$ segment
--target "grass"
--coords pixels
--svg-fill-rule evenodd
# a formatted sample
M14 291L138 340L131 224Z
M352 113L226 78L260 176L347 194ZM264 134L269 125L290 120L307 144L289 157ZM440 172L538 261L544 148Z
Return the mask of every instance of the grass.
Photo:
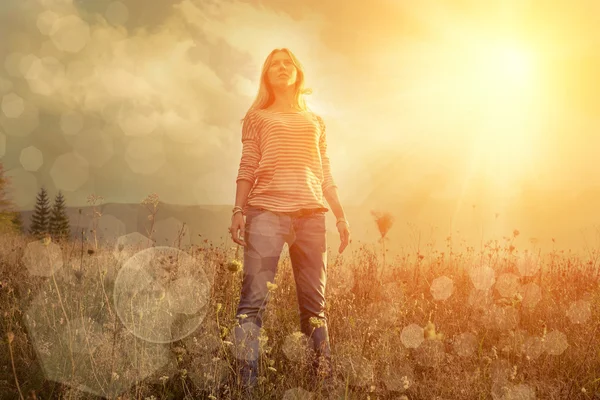
M330 398L368 399L591 399L600 397L600 308L599 269L595 250L586 258L562 250L543 255L519 250L513 243L518 231L500 241L490 241L477 253L473 247L455 248L451 237L447 238L445 252L411 253L385 261L385 236L394 221L384 214L373 214L382 234L381 245L362 244L351 253L329 259L326 309L337 384ZM242 277L241 252L223 243L217 246L209 242L179 249L177 237L169 254L194 261L196 282L205 281L208 286L181 286L165 295L163 290L150 299L159 306L139 309L140 315L124 315L122 310L134 310L115 303L115 288L119 287L119 271L134 254L152 242L107 244L85 235L77 242L44 243L28 236L5 234L0 240L0 308L2 312L3 345L0 349L0 393L2 398L77 399L119 398L124 399L239 399L230 333L233 328ZM254 398L275 399L320 398L321 394L308 379L307 356L310 352L307 338L300 334L295 287L289 258L282 258L269 300L260 337L261 376ZM179 317L186 309L197 318L176 322L164 313L166 301L179 307ZM177 340L157 340L168 336L169 322L181 324ZM153 205L148 233L153 233L156 200L142 202ZM164 277L167 286L174 275ZM131 333L130 327L137 327L137 336Z

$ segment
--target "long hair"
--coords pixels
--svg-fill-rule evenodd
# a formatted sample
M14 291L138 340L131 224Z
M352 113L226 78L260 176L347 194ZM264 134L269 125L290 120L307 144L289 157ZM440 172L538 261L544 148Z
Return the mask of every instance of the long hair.
M297 70L297 76L295 86L295 100L300 109L304 111L309 110L305 100L304 95L313 93L311 89L305 87L305 75L303 66L294 54L287 48L277 48L272 50L263 63L260 79L260 83L257 95L254 101L241 121L243 122L250 111L257 109L264 109L271 105L275 99L272 89L267 76L269 67L274 54L278 52L286 52L289 56Z

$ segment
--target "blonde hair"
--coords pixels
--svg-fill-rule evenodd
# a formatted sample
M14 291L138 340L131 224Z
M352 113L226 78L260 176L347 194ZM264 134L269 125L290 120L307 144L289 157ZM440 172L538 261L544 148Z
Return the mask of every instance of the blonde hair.
M241 121L243 122L251 111L257 109L263 109L272 104L275 98L267 77L269 67L274 54L278 52L283 52L287 53L297 70L297 76L295 86L295 100L297 104L302 111L307 111L309 109L304 98L304 95L313 93L311 89L305 87L305 75L303 66L294 54L287 48L277 48L272 50L263 63L260 79L260 83L257 95L254 101Z

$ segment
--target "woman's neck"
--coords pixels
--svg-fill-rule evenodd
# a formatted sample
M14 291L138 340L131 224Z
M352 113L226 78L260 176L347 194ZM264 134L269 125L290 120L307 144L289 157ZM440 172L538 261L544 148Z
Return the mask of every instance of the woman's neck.
M286 101L282 100L276 100L268 106L268 109L272 110L281 111L299 111L301 110L299 106L295 100Z
M280 109L280 108L285 109L297 107L298 105L294 90L290 87L286 87L284 91L282 88L273 88L274 100L270 107Z
M271 103L270 107L275 108L291 108L298 107L298 105L295 99L291 98L279 98L281 99L276 99Z

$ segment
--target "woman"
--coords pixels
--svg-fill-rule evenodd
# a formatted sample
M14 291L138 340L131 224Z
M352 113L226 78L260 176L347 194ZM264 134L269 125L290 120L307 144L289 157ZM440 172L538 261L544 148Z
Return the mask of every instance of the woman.
M336 218L341 242L338 252L342 253L349 243L350 232L331 172L327 150L325 125L321 117L308 110L304 98L304 72L300 63L289 49L273 49L263 64L258 95L243 120L242 135L243 146L240 165L236 181L237 189L230 230L233 240L244 247L244 268L240 302L236 314L239 324L233 331L236 349L246 349L236 354L241 366L240 375L244 386L251 389L256 384L258 372L258 332L262 324L262 316L268 299L269 287L274 281L281 252L287 241L298 295L301 331L312 339L316 356L312 365L315 378L320 371L326 378L332 378L330 349L325 312L325 294L327 263L326 214L327 210L322 201L326 199Z

